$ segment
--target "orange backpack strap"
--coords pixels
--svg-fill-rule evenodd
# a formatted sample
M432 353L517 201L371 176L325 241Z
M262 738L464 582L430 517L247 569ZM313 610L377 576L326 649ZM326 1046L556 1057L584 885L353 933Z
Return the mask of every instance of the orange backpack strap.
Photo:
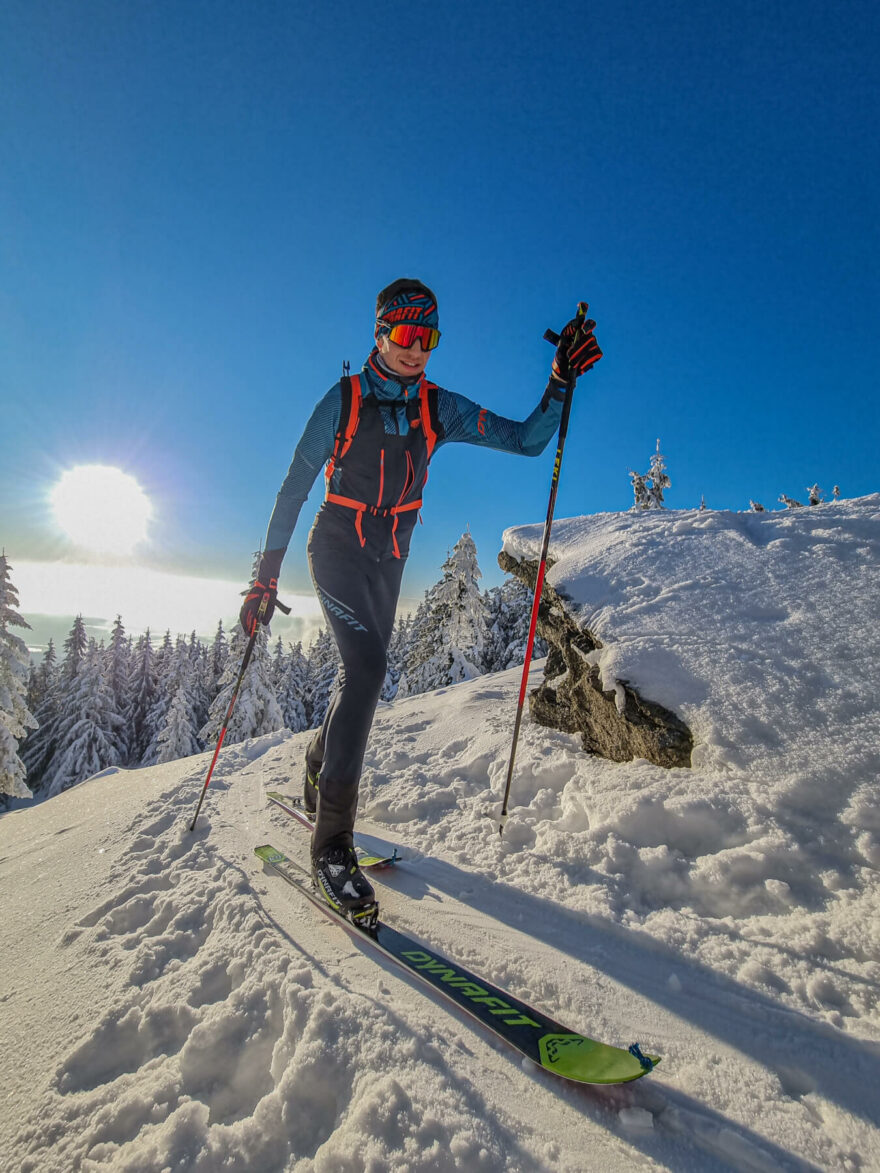
M438 440L443 438L445 431L439 420L438 397L438 385L423 380L419 387L420 418L427 446L427 453L429 462L435 446Z
M358 427L362 400L361 383L361 375L343 376L340 382L341 400L341 413L333 453L327 465L325 473L328 488L338 459L342 459L350 447Z

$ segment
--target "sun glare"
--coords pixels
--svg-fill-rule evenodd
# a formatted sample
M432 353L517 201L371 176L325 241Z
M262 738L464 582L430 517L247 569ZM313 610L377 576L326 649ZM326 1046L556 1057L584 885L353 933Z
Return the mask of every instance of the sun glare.
M153 512L151 502L135 479L118 468L100 465L76 466L65 472L53 489L50 496L56 522L73 542L87 550L100 553L129 554L147 535L147 526Z

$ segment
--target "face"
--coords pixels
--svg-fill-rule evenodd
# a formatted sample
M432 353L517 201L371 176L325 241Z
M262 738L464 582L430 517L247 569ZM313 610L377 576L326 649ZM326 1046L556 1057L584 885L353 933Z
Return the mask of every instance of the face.
M387 335L383 335L377 338L377 348L382 357L385 364L390 370L398 374L410 377L421 374L425 368L432 352L422 350L420 341L416 338L408 349L390 341Z

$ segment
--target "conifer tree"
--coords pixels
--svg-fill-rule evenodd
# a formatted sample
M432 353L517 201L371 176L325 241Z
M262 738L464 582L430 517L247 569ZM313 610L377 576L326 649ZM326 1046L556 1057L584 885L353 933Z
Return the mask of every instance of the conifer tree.
M660 451L660 441L658 437L655 455L651 456L649 472L643 476L631 471L630 474L634 495L632 510L666 509L663 494L665 489L670 487L671 481L666 471L665 460Z
M663 492L672 485L666 470L665 459L660 451L660 441L658 437L656 448L656 452L651 456L650 469L646 482L651 503L647 508L665 509Z
M190 652L184 637L178 636L175 644L171 646L170 633L166 633L161 652L155 695L147 717L146 727L149 732L149 742L141 760L142 765L151 765L159 762L160 738L167 722L172 702L180 686L183 685L185 693L189 694L192 683L192 674ZM187 697L187 710L189 717L193 717L192 699ZM194 736L198 726L193 726Z
M267 627L260 625L251 660L243 679L224 741L225 746L283 728L284 720L276 697L272 675L272 659L269 651ZM239 672L248 638L239 625L231 638L226 668L220 682L220 689L210 708L208 718L197 735L206 747L214 745L220 733Z
M412 633L413 620L412 616L403 616L395 624L388 650L386 677L381 694L381 700L388 702L393 701L397 694L401 677L403 673Z
M309 728L316 728L322 724L333 693L339 668L339 660L335 642L328 628L324 627L309 648L307 686L305 701L305 709Z
M501 586L493 588L487 593L488 621L490 628L490 640L485 665L486 672L501 671L524 663L533 599L533 593L517 578L508 578ZM541 658L547 654L547 647L542 639L536 635L533 648L532 659Z
M417 611L413 627L413 639L398 690L401 697L434 689L476 677L483 671L486 651L490 641L485 600L478 584L481 573L478 566L476 546L470 534L464 533L443 565L443 577L426 595L425 606Z
M308 661L302 650L302 645L299 641L295 646L290 646L288 654L278 661L278 651L276 647L276 693L286 727L294 732L299 732L309 727L306 716L305 701L308 689Z
M218 627L210 651L210 664L214 682L214 695L216 695L216 689L225 668L229 652L228 644L221 619L218 623ZM213 700L213 694L210 699Z
M101 649L92 641L81 660L76 676L63 693L59 723L59 738L57 747L43 781L42 788L50 798L109 766L120 765L123 760L120 730L122 719L116 711L112 693L105 672L104 656Z
M54 753L59 711L59 675L54 640L50 637L40 665L34 670L32 690L33 703L31 707L38 726L31 730L21 747L21 757L27 772L27 782L32 791L36 792L39 788L41 779Z
M64 643L65 657L60 668L60 683L63 688L69 688L78 675L81 666L85 659L88 648L88 637L82 616L75 616L73 625Z
M31 797L32 793L26 784L26 770L18 751L28 729L36 728L37 721L26 705L29 655L25 642L10 630L13 626L29 629L29 625L17 611L19 603L17 591L10 578L10 567L4 551L0 555L0 794L24 798Z
M120 730L123 760L128 761L131 751L130 702L129 692L132 657L131 645L126 635L121 616L117 615L111 634L110 645L106 653L107 663L107 679L117 712L122 719Z
M155 698L157 683L157 675L154 650L152 646L150 628L139 638L134 649L127 708L129 725L130 762L140 764L151 738L148 718Z
M192 696L189 689L190 680L181 679L174 692L163 724L156 738L155 760L158 764L193 755L201 752L202 746L195 732L196 728Z
M189 697L193 718L193 728L196 732L207 719L209 708L215 692L211 685L211 673L208 654L193 631L190 636L188 655L190 672L189 677Z

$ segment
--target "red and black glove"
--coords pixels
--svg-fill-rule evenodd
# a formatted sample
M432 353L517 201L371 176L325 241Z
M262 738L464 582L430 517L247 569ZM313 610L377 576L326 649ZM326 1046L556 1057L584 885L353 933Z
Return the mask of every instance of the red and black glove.
M551 379L566 387L572 377L576 379L592 367L602 356L602 352L593 334L596 325L595 321L586 317L588 306L586 302L579 302L576 317L563 328L552 365Z
M271 550L263 554L255 581L246 593L245 601L240 610L240 622L246 634L251 637L256 630L258 622L268 626L274 612L277 601L277 581L284 550Z

